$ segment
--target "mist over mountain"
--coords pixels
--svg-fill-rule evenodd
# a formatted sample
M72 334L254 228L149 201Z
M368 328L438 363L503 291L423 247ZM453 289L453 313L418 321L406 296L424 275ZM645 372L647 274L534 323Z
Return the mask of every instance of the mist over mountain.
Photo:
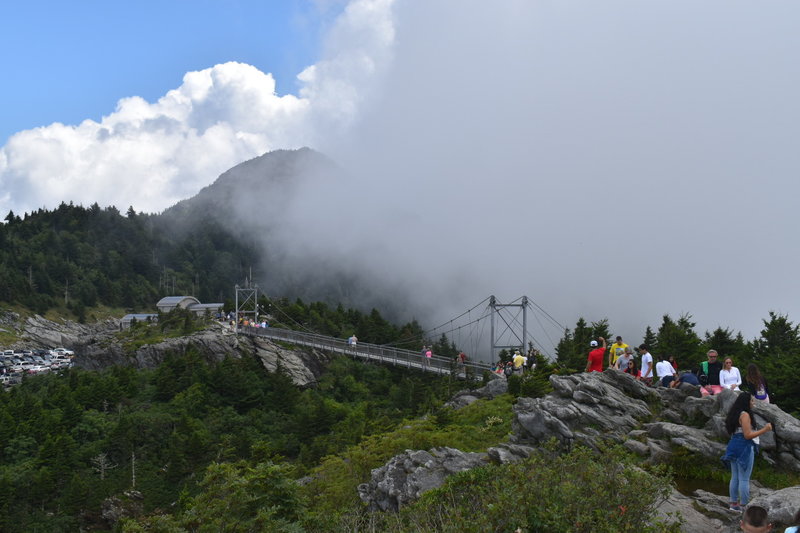
M193 197L180 202L158 215L160 225L179 238L204 225L213 222L226 230L230 237L256 252L258 262L240 265L242 273L270 296L285 296L344 305L365 310L375 307L391 319L408 320L424 310L412 308L406 300L405 292L382 272L370 268L369 259L358 251L359 242L352 239L361 230L356 227L358 218L350 216L364 198L347 203L338 192L347 188L349 178L342 168L325 155L308 148L295 150L277 150L244 162L228 170ZM348 216L331 216L337 212L349 212Z

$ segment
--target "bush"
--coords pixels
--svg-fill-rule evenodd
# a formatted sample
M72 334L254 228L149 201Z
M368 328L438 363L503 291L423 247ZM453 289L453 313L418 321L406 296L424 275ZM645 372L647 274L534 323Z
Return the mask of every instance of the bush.
M362 442L335 456L324 457L320 466L312 471L310 483L302 487L301 492L309 501L309 514L316 519L335 522L339 514L359 508L360 504L356 486L369 480L371 470L385 464L391 457L408 449L429 449L436 446L449 446L466 451L483 451L488 447L504 440L510 430L511 424L510 417L512 397L503 395L491 400L481 400L447 414L449 419L445 427L436 427L433 417L405 422L402 426L390 432L365 438Z
M668 496L671 490L670 477L664 470L648 473L636 467L623 449L616 447L604 451L601 456L585 447L578 447L569 453L558 456L551 451L543 451L522 463L500 466L495 465L471 470L452 476L443 487L427 492L415 503L401 510L398 515L350 515L348 524L339 527L359 529L368 522L375 531L399 532L424 531L481 533L489 531L567 532L615 533L620 532L662 532L679 531L679 523L670 524L654 520L653 508ZM607 457L619 458L620 462L603 460Z

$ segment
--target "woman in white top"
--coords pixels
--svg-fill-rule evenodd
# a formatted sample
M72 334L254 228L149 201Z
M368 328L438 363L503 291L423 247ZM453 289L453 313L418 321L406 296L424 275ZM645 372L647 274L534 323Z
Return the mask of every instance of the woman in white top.
M742 381L739 369L733 366L731 357L724 360L723 368L720 372L719 378L720 380L720 386L724 389L726 388L738 391Z

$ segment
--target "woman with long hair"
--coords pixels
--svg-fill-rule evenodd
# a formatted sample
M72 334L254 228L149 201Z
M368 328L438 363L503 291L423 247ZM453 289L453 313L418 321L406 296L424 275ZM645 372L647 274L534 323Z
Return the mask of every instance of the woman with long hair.
M765 403L770 403L768 386L766 380L760 372L756 364L750 363L747 368L745 379L745 384L748 389L756 399Z
M739 394L726 416L725 425L727 431L731 437L722 461L730 466L732 475L729 487L730 497L730 510L739 511L748 504L750 492L749 483L754 461L756 444L753 440L772 429L771 423L767 423L763 428L755 430L751 411L754 401L753 396L749 393L745 392Z
M641 376L640 372L637 367L636 361L634 359L630 359L627 364L626 368L622 369L624 373L628 373L638 380Z

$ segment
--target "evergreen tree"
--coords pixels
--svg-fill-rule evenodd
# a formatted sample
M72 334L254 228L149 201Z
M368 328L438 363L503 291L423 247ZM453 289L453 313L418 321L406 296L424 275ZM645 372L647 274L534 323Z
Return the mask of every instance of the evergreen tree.
M651 351L655 345L657 341L657 337L650 326L647 326L644 335L642 344L645 344Z
M800 349L800 325L795 325L789 320L787 315L782 315L769 311L769 320L763 319L764 327L760 333L760 338L755 340L753 344L753 349L757 358L772 357L779 357L789 354L797 353Z
M705 355L708 351L714 349L723 357L729 356L733 358L737 365L742 365L743 362L751 357L751 349L744 340L740 332L734 336L733 331L727 328L717 327L712 333L706 332L705 337L701 345L700 354L692 361L692 365L696 365L700 362L706 360Z
M664 315L663 320L655 339L655 344L651 348L651 352L661 356L673 356L679 361L692 361L698 358L701 353L700 339L694 330L695 323L691 321L691 315L683 314L677 321L673 321L669 315Z

